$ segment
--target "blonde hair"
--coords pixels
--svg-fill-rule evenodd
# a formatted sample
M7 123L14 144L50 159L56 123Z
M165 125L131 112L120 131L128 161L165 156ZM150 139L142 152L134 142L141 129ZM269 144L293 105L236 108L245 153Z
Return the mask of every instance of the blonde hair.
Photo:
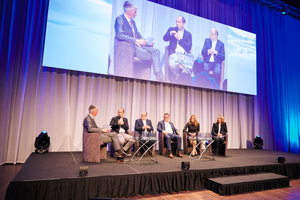
M198 121L196 115L192 115L191 116L189 120L189 124L193 124L192 121L191 121L193 116L194 116L194 125L197 126L198 126L199 122Z
M219 115L217 116L221 118L221 124L224 124L225 123L224 118L222 115ZM217 122L215 123L218 123L218 119Z

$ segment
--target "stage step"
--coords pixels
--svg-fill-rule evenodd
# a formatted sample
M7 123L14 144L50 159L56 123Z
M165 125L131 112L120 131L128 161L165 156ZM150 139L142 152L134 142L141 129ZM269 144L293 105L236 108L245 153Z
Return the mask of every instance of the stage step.
M220 195L227 195L238 194L256 191L272 189L280 188L285 187L289 187L289 177L273 173L257 173L255 174L228 176L216 178L208 178L206 188Z

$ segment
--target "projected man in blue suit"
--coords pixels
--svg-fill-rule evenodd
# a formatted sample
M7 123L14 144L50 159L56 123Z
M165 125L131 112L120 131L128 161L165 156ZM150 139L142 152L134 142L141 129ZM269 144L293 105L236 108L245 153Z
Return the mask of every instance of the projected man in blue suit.
M137 9L134 4L127 1L123 5L124 13L116 18L114 27L115 27L116 38L121 41L125 41L134 44L135 54L136 57L143 61L152 61L153 67L153 71L156 77L156 80L164 80L161 68L160 61L160 57L159 50L153 47L154 43L153 41L150 45L147 45L147 41L143 38L137 28L135 21L133 20L137 15Z
M170 56L169 57L169 67L175 76L175 80L185 78L191 80L192 66L184 66L178 63L179 60L182 55L186 52L190 52L192 47L192 34L189 32L184 28L186 21L184 17L180 16L179 15L176 19L176 27L170 27L165 34L163 38L164 41L169 41L168 51ZM182 75L183 76L179 79L180 78L178 77Z
M204 61L204 69L209 75L210 76L214 78L219 86L220 83L221 67L222 62L225 60L225 56L224 43L219 40L218 37L218 31L214 28L212 28L210 32L210 38L206 38L204 44L202 51L202 54L204 58L203 63Z

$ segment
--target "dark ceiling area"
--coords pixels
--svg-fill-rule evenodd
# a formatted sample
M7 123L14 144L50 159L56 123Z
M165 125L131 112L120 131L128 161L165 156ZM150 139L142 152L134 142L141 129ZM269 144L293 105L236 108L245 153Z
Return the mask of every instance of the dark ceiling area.
M280 0L283 2L287 4L296 8L300 9L300 0Z

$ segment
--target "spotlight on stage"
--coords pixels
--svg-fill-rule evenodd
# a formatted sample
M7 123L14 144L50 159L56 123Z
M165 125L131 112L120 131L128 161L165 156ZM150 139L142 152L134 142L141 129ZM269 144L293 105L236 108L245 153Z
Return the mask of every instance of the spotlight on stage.
M181 165L181 169L184 170L189 170L190 166L190 162L186 161L187 162L182 162Z
M281 14L284 15L286 14L286 11L283 7L281 10Z
M259 136L261 135L257 135L254 140L255 149L263 149L263 139Z
M277 161L278 159L278 163L285 163L285 157L278 157Z
M79 176L83 177L86 176L87 176L88 172L88 166L80 166L79 169Z
M47 133L46 131L42 131L39 135L40 136L36 137L35 144L35 148L36 148L35 152L38 153L47 153L48 151L47 147L48 149L50 145L50 138Z

